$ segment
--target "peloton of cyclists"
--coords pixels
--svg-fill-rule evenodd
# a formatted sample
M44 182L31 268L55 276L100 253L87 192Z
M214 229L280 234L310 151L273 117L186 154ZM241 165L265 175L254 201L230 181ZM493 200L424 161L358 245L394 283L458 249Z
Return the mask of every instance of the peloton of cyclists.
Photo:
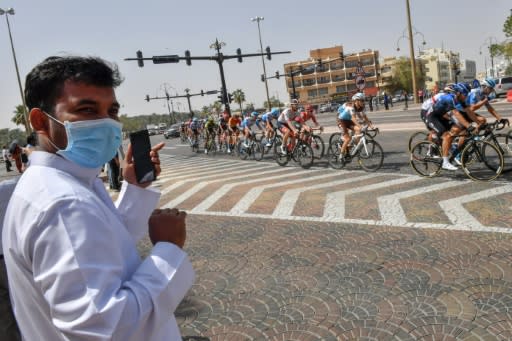
M351 140L350 131L354 132L357 135L361 133L362 127L366 125L373 128L372 122L368 118L365 111L365 95L362 93L356 93L351 99L351 101L345 103L341 106L338 109L337 123L342 132L343 138L343 143L341 149L342 155L346 156L348 153L348 146Z
M210 115L207 120L204 126L205 132L206 134L204 144L204 151L206 155L208 152L207 144L209 140L211 137L215 138L215 134L218 129L218 127L214 120L212 116Z
M227 152L231 154L231 146L234 146L238 139L239 133L240 133L239 126L241 123L241 113L236 113L230 117L228 121L229 141Z

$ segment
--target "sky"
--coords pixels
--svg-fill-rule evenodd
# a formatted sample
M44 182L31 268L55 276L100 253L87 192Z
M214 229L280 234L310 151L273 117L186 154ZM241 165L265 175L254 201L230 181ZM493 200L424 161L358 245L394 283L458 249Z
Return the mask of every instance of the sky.
M212 61L193 61L189 67L184 61L174 64L156 64L146 61L143 68L123 59L135 57L136 50L141 50L145 57L176 54L184 57L184 50L190 50L192 56L213 56L215 51L208 47L217 39L225 43L222 53L235 54L238 47L245 53L257 53L260 49L258 27L250 18L258 16L264 17L260 24L263 47L270 46L272 51L291 51L290 54L274 55L270 61L265 59L267 75L272 76L277 71L282 72L284 63L307 59L312 49L343 45L345 53L357 52L366 49L378 50L381 57L409 55L408 41L400 38L407 33L406 0L327 0L319 2L300 0L217 1L111 0L74 1L70 0L0 0L0 9L14 8L16 13L9 18L20 75L23 84L27 73L42 60L51 55L83 55L98 56L118 65L125 80L116 91L122 114L130 116L155 113L167 113L166 100L144 101L145 95L163 96L165 86L171 95L183 93L187 87L191 93L221 89L220 75L217 63ZM478 71L482 71L489 41L504 40L503 25L512 7L510 0L422 1L410 0L411 16L415 39L421 42L422 33L426 42L425 48L443 47L460 53L462 59L475 60ZM0 128L16 128L11 119L15 108L21 101L5 16L0 16ZM266 99L265 86L260 78L263 70L261 57L245 58L241 64L234 59L223 62L228 92L242 88L248 101L260 107ZM285 80L268 79L269 93L284 102L288 99ZM191 97L192 108L196 111L218 99L216 95ZM174 110L188 111L186 99L173 100ZM397 41L401 52L396 51Z

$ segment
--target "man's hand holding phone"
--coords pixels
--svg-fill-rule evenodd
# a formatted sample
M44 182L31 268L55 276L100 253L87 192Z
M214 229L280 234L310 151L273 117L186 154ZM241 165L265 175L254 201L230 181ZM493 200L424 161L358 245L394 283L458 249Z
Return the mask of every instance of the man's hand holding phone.
M123 177L128 183L144 188L148 187L152 181L140 183L138 182L135 167L136 160L134 160L133 148L131 142L128 146L125 156L124 164L123 169ZM161 173L160 162L158 152L160 150L164 147L165 143L161 142L150 149L148 157L150 160L154 168L154 172L155 178Z
M186 238L186 212L175 208L171 209L155 209L149 219L148 226L149 224L149 236L153 245L159 242L167 242L172 243L181 248L184 246Z

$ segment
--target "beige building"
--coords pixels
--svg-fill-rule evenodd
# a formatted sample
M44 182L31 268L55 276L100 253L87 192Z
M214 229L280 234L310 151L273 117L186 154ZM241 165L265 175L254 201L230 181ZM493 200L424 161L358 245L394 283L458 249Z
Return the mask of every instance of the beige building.
M296 97L302 102L314 104L320 104L335 101L339 102L344 101L358 91L362 91L367 95L376 95L378 91L378 86L377 82L379 66L379 52L372 50L364 50L357 53L345 54L342 46L331 47L311 50L309 59L284 64L286 79L287 90L291 98Z

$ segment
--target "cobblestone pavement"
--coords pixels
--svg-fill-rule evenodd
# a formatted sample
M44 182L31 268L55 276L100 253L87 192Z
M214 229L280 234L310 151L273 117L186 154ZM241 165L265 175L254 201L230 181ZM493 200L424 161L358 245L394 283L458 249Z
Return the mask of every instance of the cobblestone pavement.
M512 340L512 236L508 233L512 226L512 189L509 182L482 184L462 180L430 179L394 174L370 174L354 171L309 170L306 177L300 170L237 161L214 164L207 159L193 160L169 158L164 161L170 170L163 174L159 183L163 192L161 206L177 206L189 211L187 249L197 273L196 283L176 312L183 336L215 340ZM143 253L150 249L149 241L139 244ZM340 200L336 206L326 204L333 198Z

